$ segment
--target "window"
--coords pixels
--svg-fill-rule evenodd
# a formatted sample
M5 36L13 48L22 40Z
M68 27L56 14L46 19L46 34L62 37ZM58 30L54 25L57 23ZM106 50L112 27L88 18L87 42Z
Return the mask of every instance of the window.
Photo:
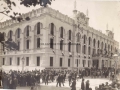
M17 65L20 65L20 58L18 56L17 61Z
M37 48L40 48L40 38L37 38Z
M37 66L40 66L40 57L37 57Z
M84 45L83 52L85 55L86 53L86 45Z
M12 39L12 31L10 31L10 39Z
M53 49L53 39L51 37L50 42L50 48Z
M77 37L77 42L80 42L80 34L78 32Z
M84 45L86 42L86 35L84 35Z
M71 40L71 30L69 30L69 40Z
M5 49L5 45L3 44L1 44L3 52Z
M92 54L91 53L91 50L89 46L88 51L88 55Z
M10 58L10 65L12 65L12 58Z
M76 44L76 51L78 54L78 44Z
M83 67L85 67L85 60L83 60Z
M37 23L37 34L40 34L40 23Z
M63 27L59 28L61 29L60 32L60 37L63 38Z
M53 57L50 57L50 66L53 66Z
M69 42L68 45L68 51L71 52L71 42Z
M61 40L60 43L60 50L63 50L63 40Z
M17 32L17 38L20 38L20 29L18 29Z
M88 61L88 67L90 67L90 61Z
M27 43L26 46L27 48L25 49L29 49L29 40L27 40L26 43Z
M78 59L76 59L77 66L78 68Z
M20 41L18 41L18 50L20 50Z
M55 24L51 23L51 30L50 34L53 35L54 35L54 25Z
M94 38L93 43L94 48L95 47L95 43L96 43Z
M98 40L98 49L99 47L100 42Z
M68 67L70 67L70 59L68 59Z
M26 57L26 66L29 66L29 57Z
M3 58L3 65L5 65L5 58Z
M27 26L26 35L27 36L29 36L29 28L31 27Z
M89 36L89 46L91 43L91 38Z
M60 58L60 67L62 67L62 58Z

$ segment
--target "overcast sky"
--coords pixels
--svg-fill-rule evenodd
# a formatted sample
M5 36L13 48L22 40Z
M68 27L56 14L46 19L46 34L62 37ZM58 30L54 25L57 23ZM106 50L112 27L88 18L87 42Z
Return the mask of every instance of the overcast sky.
M94 28L98 30L100 30L104 33L105 33L107 26L108 23L108 29L111 30L113 29L111 28L113 28L115 35L114 34L115 41L116 39L119 43L120 41L120 29L119 31L120 27L120 1L105 1L101 0L103 1L96 0L92 1L94 0L76 0L77 4L76 5L77 10L86 14L88 8L89 13L88 14L88 15L90 19L89 21L89 25ZM67 15L71 17L73 15L74 3L75 0L56 0L54 1L53 1L51 6L49 7L53 7L51 8L58 10L62 13ZM17 7L13 9L15 10L13 11L18 11L22 13L25 13L31 11L33 9L40 8L40 6L28 8L26 8L23 6L19 5L19 4L18 0L13 0L17 2ZM0 22L2 22L7 19L9 18L1 14L0 15ZM0 7L0 11L2 10Z

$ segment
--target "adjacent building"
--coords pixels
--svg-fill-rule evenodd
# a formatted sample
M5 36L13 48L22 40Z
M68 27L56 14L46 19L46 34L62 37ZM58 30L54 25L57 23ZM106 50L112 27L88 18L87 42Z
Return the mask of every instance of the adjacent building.
M42 7L38 9L22 15L23 19L24 18L28 16L30 17L30 21L24 21L20 22L13 20L8 20L4 22L0 23L0 32L4 32L5 34L5 39L11 38L17 43L19 47L19 51L11 50L6 50L1 44L0 49L1 50L5 49L2 53L2 50L0 56L0 62L1 60L3 70L8 70L12 69L16 70L20 70L25 69L23 70L42 69L46 68L63 69L78 69L96 67L94 68L111 67L112 63L112 55L117 51L119 47L119 43L118 42L114 40L114 34L111 30L106 30L107 34L107 35L104 34L100 31L96 30L93 28L89 26L89 17L83 13L74 9L73 12L73 18L68 17L68 16L61 13L60 12L49 7L43 8L45 7Z

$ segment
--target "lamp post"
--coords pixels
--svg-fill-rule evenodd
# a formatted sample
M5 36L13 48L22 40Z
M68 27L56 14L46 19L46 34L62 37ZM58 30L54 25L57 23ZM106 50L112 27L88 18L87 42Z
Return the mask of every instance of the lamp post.
M117 66L118 64L117 65L118 56L119 55L115 54L112 56L116 59L114 61L115 65L114 63L115 71L115 77L116 75Z
M24 70L24 64L25 58L23 56L22 61L22 73Z

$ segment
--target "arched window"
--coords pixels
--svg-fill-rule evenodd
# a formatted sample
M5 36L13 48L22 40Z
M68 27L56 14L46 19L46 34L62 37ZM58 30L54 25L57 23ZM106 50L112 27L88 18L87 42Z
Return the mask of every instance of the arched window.
M84 45L83 49L83 53L86 54L86 45Z
M112 44L111 46L111 52L112 50Z
M68 45L68 51L71 52L71 42L69 42Z
M110 45L108 45L108 51L110 51Z
M91 37L89 37L89 46L91 43Z
M63 40L61 40L60 43L60 50L63 50Z
M84 35L84 45L86 42L86 35Z
M77 42L80 42L80 34L78 32L77 37Z
M37 34L40 34L40 22L38 22L37 25Z
M61 27L60 30L60 37L63 38L63 27Z
M79 53L80 53L80 44L77 43L76 46L76 52Z
M101 44L101 48L103 51L103 41Z
M105 51L106 49L106 42L105 44Z
M95 46L95 44L96 42L94 38L93 43L94 48Z
M9 38L12 39L12 34L14 33L10 30L9 34Z
M72 34L71 30L69 30L69 40L71 40L71 36Z
M91 53L91 49L92 48L88 47L88 52L89 56Z
M99 45L100 43L98 39L98 41L98 47L99 49Z
M54 24L52 22L50 25L51 29L50 27L50 34L53 35L54 35Z
M17 38L20 38L20 29L18 27L17 32Z
M40 38L37 38L37 48L40 48Z
M26 30L27 28L26 32L26 36L29 36L30 27L28 25L27 27Z
M53 49L54 48L53 43L54 43L54 39L52 37L50 40L50 48Z

